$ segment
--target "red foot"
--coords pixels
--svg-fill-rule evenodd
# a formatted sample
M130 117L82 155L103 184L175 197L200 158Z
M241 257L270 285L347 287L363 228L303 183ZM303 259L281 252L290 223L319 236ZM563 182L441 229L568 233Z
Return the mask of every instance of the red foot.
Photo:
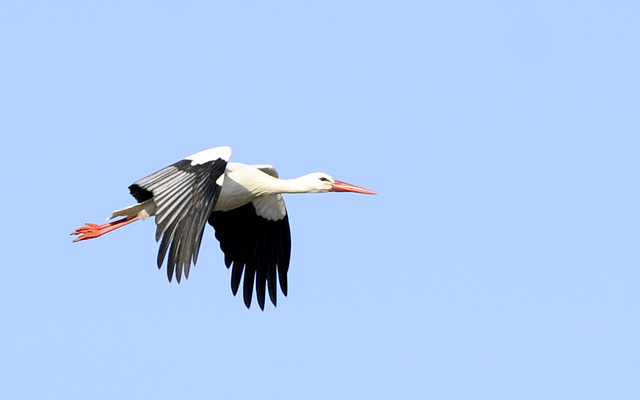
M72 242L78 242L78 241L90 239L98 237L102 235L101 229L107 227L104 225L99 225L92 223L87 223L86 225L75 230L71 235L81 235Z
M139 218L136 216L129 219L125 218L112 222L100 225L92 223L88 223L84 226L77 229L70 235L81 235L73 241L74 243L79 241L96 238L111 231L121 227L137 220Z

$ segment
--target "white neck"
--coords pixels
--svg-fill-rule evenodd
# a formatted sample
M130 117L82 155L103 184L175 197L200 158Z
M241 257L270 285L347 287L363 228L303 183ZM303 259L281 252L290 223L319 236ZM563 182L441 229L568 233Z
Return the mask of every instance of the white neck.
M215 207L215 211L227 211L239 207L260 197L286 193L311 193L316 192L329 191L330 187L323 187L322 182L312 174L293 179L278 179L255 168L237 163L229 163L227 167L227 172L218 201Z
M292 179L281 179L270 177L270 179L264 181L265 185L261 188L264 193L268 195L273 194L279 194L288 193L292 194L297 193L309 193L318 192L319 190L311 185L306 175L301 177Z

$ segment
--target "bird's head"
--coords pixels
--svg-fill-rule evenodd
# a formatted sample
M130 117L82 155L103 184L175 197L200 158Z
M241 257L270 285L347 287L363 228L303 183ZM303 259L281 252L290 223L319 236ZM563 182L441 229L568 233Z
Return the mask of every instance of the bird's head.
M302 178L308 187L308 192L350 192L366 194L377 194L376 192L348 183L336 180L328 174L321 172L316 172L303 176Z

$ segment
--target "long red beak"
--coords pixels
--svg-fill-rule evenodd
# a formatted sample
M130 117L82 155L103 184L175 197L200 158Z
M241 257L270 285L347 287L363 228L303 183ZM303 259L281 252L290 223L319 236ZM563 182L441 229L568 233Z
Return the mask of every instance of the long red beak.
M336 180L333 184L331 191L334 192L352 192L356 193L376 195L377 193L371 190L364 188L351 184L344 182Z

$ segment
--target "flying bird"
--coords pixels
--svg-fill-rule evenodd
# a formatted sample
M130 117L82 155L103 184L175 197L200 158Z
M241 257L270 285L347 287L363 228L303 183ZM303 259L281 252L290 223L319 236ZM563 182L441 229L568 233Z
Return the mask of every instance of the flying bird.
M234 295L238 292L243 274L243 296L246 307L250 307L254 283L258 305L264 310L266 289L272 303L276 306L278 281L283 294L287 296L287 279L291 250L291 237L287 213L282 194L295 193L350 192L376 195L374 191L334 179L326 173L316 172L294 179L281 179L272 165L248 165L229 161L232 152L230 147L222 146L196 153L133 183L129 189L137 204L114 212L109 219L122 218L102 225L88 223L70 234L79 236L73 242L96 238L135 221L154 216L157 227L155 237L160 243L157 259L158 269L167 259L166 270L170 282L174 274L179 283L183 273L187 279L191 264L196 265L200 245L206 223L212 225L224 255L226 267L231 269L231 288Z

